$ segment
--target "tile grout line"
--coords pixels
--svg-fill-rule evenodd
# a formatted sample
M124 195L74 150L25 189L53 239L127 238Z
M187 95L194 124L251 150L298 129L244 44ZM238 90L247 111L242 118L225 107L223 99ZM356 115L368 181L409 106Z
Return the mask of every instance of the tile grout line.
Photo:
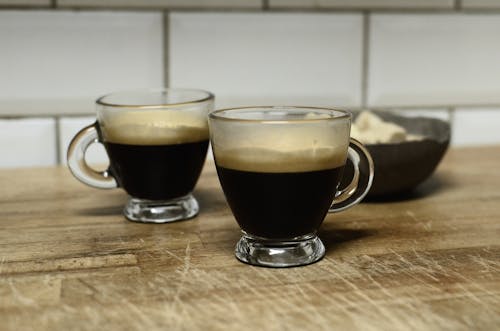
M362 47L361 80L361 107L366 109L367 105L368 89L369 88L368 84L370 48L370 27L371 23L370 16L370 12L363 12L362 31Z
M52 118L55 120L55 128L54 126L55 132L55 149L56 161L57 165L59 165L63 164L62 160L61 145L61 135L60 131L61 127L60 122L60 116L56 116Z
M456 107L449 107L447 110L448 114L450 129L450 145L453 145L454 143L453 139L454 135L453 133L455 129L455 117Z
M163 29L162 34L162 40L163 46L162 44L163 56L163 83L164 87L170 87L170 61L169 57L170 49L170 11L163 11L162 16Z
M224 10L235 12L262 11L270 10L278 12L328 12L351 13L362 13L368 11L386 14L394 14L398 15L403 14L442 13L449 13L458 12L464 10L464 0L454 0L450 6L442 7L443 6L429 7L409 7L391 6L379 8L367 6L361 7L344 6L322 7L311 5L298 8L293 6L289 7L271 6L270 0L260 0L260 7L236 7L227 6L221 9ZM72 10L107 11L126 10L124 11L144 10L148 11L156 7L142 6L105 6L89 6L67 5L60 7L59 0L49 0L47 5L42 5L12 6L0 4L0 10L7 9L27 10L38 9L56 9ZM500 14L500 8L494 5L486 6L487 7L470 5L465 8L468 12L475 12L483 14ZM162 10L167 11L173 10L190 11L219 12L221 8L209 6L197 6L186 8L178 8L166 5Z

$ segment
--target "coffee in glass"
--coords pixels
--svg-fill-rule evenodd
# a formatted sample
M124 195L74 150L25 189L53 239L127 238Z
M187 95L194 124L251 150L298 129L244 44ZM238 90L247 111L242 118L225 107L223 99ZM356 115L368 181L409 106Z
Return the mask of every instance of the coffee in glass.
M121 187L131 196L123 212L128 220L161 223L194 217L199 211L198 203L191 193L200 175L204 162L208 146L208 127L206 118L207 114L213 107L213 94L199 90L174 89L159 89L153 90L120 92L105 96L97 100L97 122L79 132L75 137L68 150L68 164L74 176L88 185L100 188ZM94 171L85 163L84 153L89 144L94 142L101 142L105 147L110 163L109 169L101 173Z
M325 250L316 233L329 210L336 211L332 202L343 201L342 210L359 202L369 189L374 168L370 166L371 176L367 187L358 187L360 153L370 162L369 153L358 143L349 139L351 117L349 113L330 109L306 107L251 107L215 111L209 115L212 146L219 179L229 205L243 233L242 237L236 247L236 258L251 264L275 267L302 265L318 261L324 254ZM344 166L348 157L354 162L356 171L352 182L343 192L338 189Z

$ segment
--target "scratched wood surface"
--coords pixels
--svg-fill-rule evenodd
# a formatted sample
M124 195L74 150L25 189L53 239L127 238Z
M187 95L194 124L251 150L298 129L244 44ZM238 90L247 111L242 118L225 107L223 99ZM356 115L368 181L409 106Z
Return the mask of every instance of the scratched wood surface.
M165 225L138 224L126 221L120 214L126 197L121 190L105 191L91 189L76 181L65 168L0 170L0 330L262 330L474 330L500 330L500 146L496 147L450 150L435 175L407 200L364 203L346 212L327 216L319 235L328 247L326 257L318 263L305 267L285 269L268 269L244 265L233 258L233 248L239 236L238 228L227 207L212 164L207 165L195 193L201 204L201 213L196 219Z

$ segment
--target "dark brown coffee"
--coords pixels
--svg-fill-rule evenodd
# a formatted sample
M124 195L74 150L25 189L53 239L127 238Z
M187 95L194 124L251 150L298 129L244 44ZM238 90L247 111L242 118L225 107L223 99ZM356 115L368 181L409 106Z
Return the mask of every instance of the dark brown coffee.
M192 191L200 175L206 156L208 145L208 139L204 141L164 145L138 145L104 142L110 161L110 169L121 187L130 195L136 198L155 200L167 200L184 196Z
M336 191L344 166L321 170L298 172L258 172L233 169L217 166L218 175L225 195L231 209L239 225L246 233L256 236L271 239L293 238L313 233L321 224L335 196Z

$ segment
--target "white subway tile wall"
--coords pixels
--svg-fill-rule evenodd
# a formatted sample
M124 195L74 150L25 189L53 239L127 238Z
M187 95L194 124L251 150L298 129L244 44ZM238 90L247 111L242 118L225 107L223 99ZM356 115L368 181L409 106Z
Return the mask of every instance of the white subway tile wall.
M0 0L0 6L17 6L21 7L28 6L33 6L37 7L38 6L43 7L47 7L51 5L51 0Z
M104 1L100 0L57 0L58 6L63 7L69 6L74 7L93 7L116 8L193 8L197 8L201 7L206 8L228 8L232 9L251 8L262 8L262 0L108 0Z
M163 84L162 15L157 13L80 12L50 11L0 11L0 39L1 43L0 62L0 99L86 97L93 101L96 96L115 90Z
M55 143L56 139L55 120L51 119L42 119L34 118L32 119L0 119L0 149L1 153L0 162L0 167L46 166L55 164L57 160L56 146Z
M10 117L14 116L21 117L26 117L30 116L35 117L44 117L64 115L87 115L95 111L95 100L98 96L92 97L59 97L53 96L50 98L45 98L41 97L35 98L27 96L24 98L18 98L14 99L10 98L0 98L0 117Z
M170 46L169 51L170 85L178 87L196 87L210 90L216 94L217 107L270 103L288 104L305 103L320 105L359 106L361 97L362 16L358 14L286 13L195 13L173 12L170 16Z
M86 109L88 113L94 113L94 101L96 97L114 90L163 85L163 56L162 13L78 12L52 11L0 11L0 98L1 114L16 115L16 111L23 111L22 100L26 100L26 108L32 114L48 112L47 105L62 100L58 107L62 113L82 112ZM0 159L0 166L50 164L57 164L53 153L56 147L52 138L40 135L37 139L32 139L26 144L22 153L33 157L19 157L15 164L6 158ZM2 133L4 140L11 141L19 136L32 137L30 122L18 121L16 130L12 129ZM48 157L39 151L49 147ZM2 145L3 150L11 145ZM39 160L34 157L40 156Z
M382 9L386 8L395 9L427 9L431 8L438 9L453 8L455 1L453 0L421 0L417 1L413 0L269 0L270 6L272 8L345 8Z
M21 115L40 116L44 114L94 114L94 98L107 92L122 89L163 85L164 72L168 72L170 86L204 88L216 93L218 107L258 104L306 104L361 108L364 51L367 59L367 107L406 107L429 108L430 112L447 109L455 105L460 105L452 117L453 133L452 145L462 145L500 143L500 134L495 125L500 122L500 108L479 109L467 105L500 104L500 13L398 12L368 14L368 49L363 48L363 12L188 12L174 11L169 14L168 45L164 45L163 12L39 11L2 10L0 16L0 117ZM56 145L55 120L38 118L27 120L0 119L0 149L4 155L0 160L0 167L48 165L64 161L67 145L78 129L93 121L94 116L75 118L61 118L59 141ZM107 159L102 148L94 146L89 151L89 162L105 164ZM314 8L341 6L342 0L326 0L317 2L301 2L305 7ZM370 2L373 6L414 6L418 2L381 0ZM269 6L299 6L298 2L291 0L270 0ZM423 6L445 7L451 5L450 1L419 2ZM476 1L477 7L486 6L494 7L498 1ZM254 1L239 0L234 6L254 6ZM229 2L218 0L207 2L210 7ZM464 7L473 7L473 1L462 1ZM365 5L365 1L350 2L351 6ZM158 2L174 4L176 0ZM0 0L0 6L9 1ZM199 3L193 0L185 5Z
M59 144L61 160L61 164L67 164L66 157L68 147L73 137L83 128L95 122L96 121L95 116L90 116L86 117L79 117L61 118L59 123L60 129ZM86 159L89 165L93 165L100 166L109 162L104 148L101 144L90 145L86 153Z
M375 14L371 17L370 62L368 96L369 104L373 106L396 105L412 105L471 104L500 103L500 15L460 14L409 14L405 15Z
M458 146L486 145L491 144L500 144L500 132L499 128L500 122L500 108L496 109L476 109L458 108L454 114L452 136L452 144Z
M464 8L483 9L496 8L500 8L500 0L462 0L462 7Z

